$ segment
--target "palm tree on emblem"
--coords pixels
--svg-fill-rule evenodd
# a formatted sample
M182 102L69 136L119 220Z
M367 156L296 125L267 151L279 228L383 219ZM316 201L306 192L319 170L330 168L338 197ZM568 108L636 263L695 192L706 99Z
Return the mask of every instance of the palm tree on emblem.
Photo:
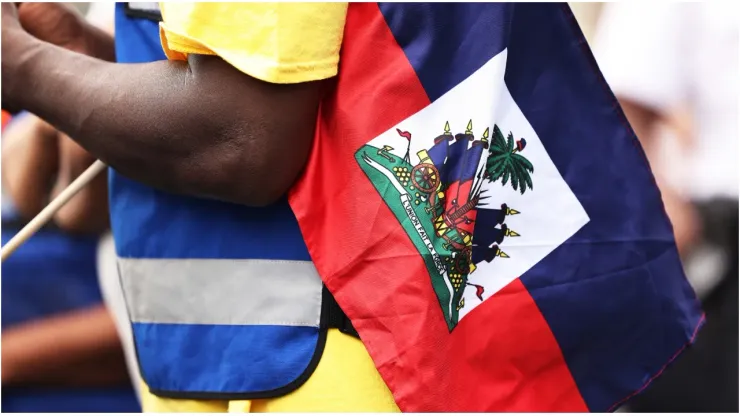
M496 124L494 127L493 136L486 164L485 178L492 182L501 179L503 185L510 181L514 190L519 190L521 194L524 194L527 188L532 189L533 184L530 174L533 173L533 165L527 158L519 154L526 146L526 139L522 139L515 141L512 133L505 139L501 131Z

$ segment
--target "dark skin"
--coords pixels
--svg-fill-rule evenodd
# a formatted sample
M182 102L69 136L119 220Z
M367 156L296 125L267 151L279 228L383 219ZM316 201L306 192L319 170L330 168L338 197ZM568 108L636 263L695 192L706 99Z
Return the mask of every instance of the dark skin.
M39 213L47 203L70 185L73 180L95 161L95 157L86 151L70 138L39 118L29 115L24 119L15 121L12 128L4 133L2 157L2 175L3 183L21 216L29 220ZM113 40L109 33L91 25L73 10L60 3L23 3L18 10L19 21L26 30L36 37L73 51L113 62L115 57ZM107 230L109 221L108 208L107 171L103 171L54 214L53 221L62 229L71 233L97 234Z
M267 206L285 195L305 165L313 137L318 108L325 81L283 85L267 83L244 74L217 57L190 54L188 62L165 61L140 64L116 64L61 48L31 36L19 23L17 10L12 3L2 3L2 101L4 107L23 108L37 115L71 137L85 149L126 176L161 190L186 195L216 199L251 206Z

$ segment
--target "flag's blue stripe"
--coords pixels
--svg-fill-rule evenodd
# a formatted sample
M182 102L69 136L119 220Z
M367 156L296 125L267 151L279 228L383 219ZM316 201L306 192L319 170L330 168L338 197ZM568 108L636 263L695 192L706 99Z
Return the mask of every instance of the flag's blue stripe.
M383 4L380 8L432 102L506 47L509 52L505 80L512 96L544 144L552 160L589 215L591 222L521 278L551 327L588 408L602 412L646 383L690 338L700 318L699 305L683 275L669 224L646 159L590 56L587 46L564 4L475 4Z
M557 339L570 369L589 408L596 411L606 410L644 384L691 338L700 318L699 306L681 268L670 225L646 158L594 62L588 47L567 7L555 4L517 5L511 29L505 81L514 99L542 141L554 163L592 220L572 238L522 277Z
M512 5L497 3L380 3L380 8L396 40L408 58L431 101L435 100L468 77L506 47L507 37L501 35L508 33L511 20Z
M196 325L174 324L134 323L133 328L136 348L143 376L149 387L154 390L180 392L237 393L275 390L295 381L310 364L317 346L320 330L316 327L301 327L266 325ZM273 347L280 346L279 354Z

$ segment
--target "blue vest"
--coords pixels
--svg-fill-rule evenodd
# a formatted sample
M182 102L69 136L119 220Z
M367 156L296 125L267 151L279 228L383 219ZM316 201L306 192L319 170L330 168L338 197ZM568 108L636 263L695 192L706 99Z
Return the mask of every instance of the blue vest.
M111 169L110 176L110 211L121 279L132 325L141 373L153 394L165 397L243 399L281 396L300 386L314 370L324 346L326 334L321 321L324 288L310 258L295 218L286 199L266 208L252 208L239 205L170 194L131 180ZM159 42L158 11L137 9L119 2L116 11L116 53L119 62L147 62L166 59Z

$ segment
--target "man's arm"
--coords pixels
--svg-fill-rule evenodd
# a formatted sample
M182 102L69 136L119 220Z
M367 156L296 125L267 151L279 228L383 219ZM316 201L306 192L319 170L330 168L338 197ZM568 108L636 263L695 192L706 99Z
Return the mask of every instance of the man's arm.
M304 165L310 149L323 82L283 85L267 83L248 76L216 57L191 55L188 62L165 61L142 64L114 64L59 48L31 37L16 24L11 4L3 5L2 100L35 113L75 139L81 146L126 176L166 191L218 199L254 206L267 205L282 196L294 182Z
M2 386L14 385L41 384L66 385L98 385L119 383L126 380L128 376L121 346L114 322L107 309L102 305L57 315L2 330Z

